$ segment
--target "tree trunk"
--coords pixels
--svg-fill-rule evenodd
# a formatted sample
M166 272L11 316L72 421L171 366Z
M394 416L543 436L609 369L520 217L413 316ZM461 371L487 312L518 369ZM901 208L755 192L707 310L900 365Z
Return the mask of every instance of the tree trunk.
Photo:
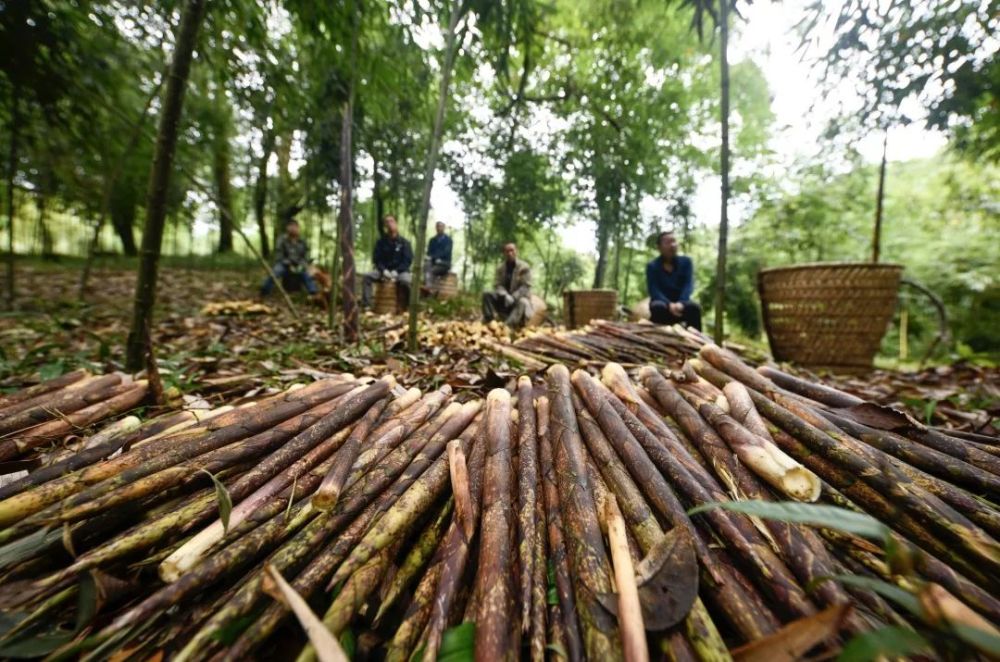
M284 224L286 220L284 216L286 207L290 204L287 199L290 186L290 178L289 167L292 136L290 134L282 137L277 143L276 151L278 168L277 187L275 198L274 239L276 244L278 238L284 233Z
M720 166L721 184L721 212L716 275L714 337L716 343L722 343L724 332L724 316L728 227L728 201L730 193L729 174L730 161L729 144L729 96L730 90L728 54L728 27L729 0L723 0L720 4L720 56L721 78L721 162Z
M11 117L7 180L7 213L8 247L6 265L6 306L8 310L14 310L15 304L15 284L14 239L15 223L14 219L15 203L15 179L18 161L18 143L21 126L20 103L20 93L19 86L15 84L12 89L11 102Z
M113 228L121 241L123 253L127 256L132 257L136 256L138 252L134 234L134 223L136 215L136 201L132 191L119 191L112 201L109 211Z
M341 293L343 312L343 331L345 342L356 342L358 334L358 308L355 287L354 232L352 210L352 194L353 184L352 180L353 160L352 138L353 104L351 97L351 90L343 108L341 139L340 208L338 223L339 242L341 257Z
M446 40L446 51L440 84L438 105L428 151L424 180L422 203L417 218L415 253L413 267L413 281L410 290L408 337L408 345L411 352L417 350L417 319L419 306L420 286L425 250L426 228L428 220L436 166L444 126L445 114L449 99L449 90L456 52L456 30L462 16L464 4L463 0L453 2Z
M41 242L41 256L46 259L51 259L54 254L54 242L52 234L47 224L47 196L48 186L42 186L38 192L37 198L38 218L38 232ZM47 174L45 182L50 183L51 178L51 174Z
M274 150L275 134L272 128L266 128L262 142L262 155L257 164L257 179L254 190L254 210L260 238L261 253L264 258L269 258L270 252L265 214L266 209L268 185L267 166L271 154Z
M599 204L597 235L598 242L597 244L598 258L595 269L595 275L593 285L594 290L602 288L605 281L605 277L607 269L607 256L609 245L611 227L611 222L607 208Z
M884 192L887 164L887 148L888 130L886 130L883 143L883 152L880 166L878 190L877 191L877 201L872 246L872 263L878 263L880 259L883 212Z
M205 0L188 0L185 4L179 28L160 118L147 195L147 209L138 278L135 294L133 317L127 344L126 368L135 371L142 369L150 343L149 336L155 297L160 251L164 227L168 189L186 88L198 32L204 17L206 6Z
M96 222L81 276L79 287L79 299L83 301L86 294L94 256L98 246L101 232L105 221L110 212L114 189L129 157L132 153L143 132L150 108L154 100L158 96L167 76L165 72L146 100L140 116L132 127L131 134L128 142L118 159L114 163L104 179L100 213ZM131 233L131 225L127 234L131 239L132 256L136 254L134 238Z
M384 199L381 187L382 182L380 173L378 156L375 154L373 148L373 190L374 212L374 219L377 237L381 237L384 231L382 227L382 219L385 215L384 204Z
M218 249L218 254L231 253L233 249L233 224L235 220L231 182L231 153L229 141L230 126L232 121L230 107L225 95L224 86L220 83L215 88L216 121L213 139L213 175L215 183L220 231Z
M358 23L358 7L351 1L352 39L350 62L350 76L347 99L344 104L342 112L342 127L340 145L340 205L338 226L341 266L341 295L343 311L343 335L346 342L355 343L358 338L358 307L355 289L356 276L355 271L353 205L353 155L352 132L354 103L355 66L359 28Z

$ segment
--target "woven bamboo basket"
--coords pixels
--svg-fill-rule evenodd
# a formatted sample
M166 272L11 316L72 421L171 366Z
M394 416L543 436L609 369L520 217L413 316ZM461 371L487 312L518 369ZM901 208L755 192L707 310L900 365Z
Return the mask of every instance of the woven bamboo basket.
M611 320L615 318L618 304L618 294L616 290L610 289L597 289L593 290L568 290L563 293L564 313L567 325L572 328L583 326L595 319Z
M397 284L395 281L377 281L374 285L374 292L373 311L376 315L393 314L400 312L400 308L398 299Z
M458 278L456 273L449 273L442 276L436 276L432 277L431 288L437 298L443 300L454 298L458 292Z
M903 267L899 265L864 263L820 263L760 270L758 277L758 288L762 304L763 319L774 359L781 361L789 361L808 366L856 371L870 369L895 309L898 289Z

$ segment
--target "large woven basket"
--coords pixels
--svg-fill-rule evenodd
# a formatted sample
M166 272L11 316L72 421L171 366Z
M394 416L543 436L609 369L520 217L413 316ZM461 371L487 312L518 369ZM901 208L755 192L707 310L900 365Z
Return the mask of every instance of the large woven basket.
M610 320L615 318L618 304L618 294L616 290L610 289L596 289L594 290L568 290L563 293L564 311L567 326L574 328L585 325L594 319L601 319Z
M899 265L863 263L820 263L760 270L758 277L758 288L762 304L763 320L774 359L781 361L789 361L808 366L856 371L870 368L895 310L898 288L903 267Z

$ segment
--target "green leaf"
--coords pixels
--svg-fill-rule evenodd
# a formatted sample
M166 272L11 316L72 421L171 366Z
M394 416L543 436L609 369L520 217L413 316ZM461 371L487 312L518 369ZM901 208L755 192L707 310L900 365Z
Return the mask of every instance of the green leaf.
M39 378L43 381L50 380L60 376L65 372L65 366L62 361L55 361L57 362L48 363L41 366L38 368Z
M910 629L896 626L886 626L873 631L863 633L856 636L846 643L837 659L838 662L867 662L881 658L886 659L905 658L929 649L930 645L925 638L918 633Z
M954 625L951 629L954 633L956 637L965 643L977 649L986 653L992 657L1000 657L1000 638L993 634L980 629L965 625Z
M206 469L201 469L201 471L207 474L211 479L214 485L220 516L225 532L228 533L229 522L230 516L233 506L230 494L223 483L216 478L213 474Z
M474 658L475 623L467 621L448 629L443 633L437 657L437 662L471 662ZM418 660L423 658L425 646L421 646L411 655L410 660Z
M927 401L924 407L925 421L926 425L931 425L932 421L938 402L937 400L933 399Z
M830 576L829 579L858 588L870 590L903 607L916 616L921 616L923 611L916 596L894 585L879 579L851 574Z
M349 627L342 632L339 638L339 642L345 653L348 659L353 659L357 648L357 640L353 631Z
M770 502L755 500L733 502L716 502L704 504L688 511L690 516L718 508L773 520L810 525L834 529L871 539L882 541L889 533L889 529L876 519L868 515L829 505L792 502Z
M437 658L438 662L471 662L474 658L474 648L475 626L474 622L464 622L445 631L442 637L440 650Z
M0 547L0 569L8 568L27 559L48 548L62 539L62 530L58 528L43 528L35 531L24 537Z
M564 659L568 660L569 658L568 654L565 649L561 644L557 643L553 643L546 646L546 649L552 651Z

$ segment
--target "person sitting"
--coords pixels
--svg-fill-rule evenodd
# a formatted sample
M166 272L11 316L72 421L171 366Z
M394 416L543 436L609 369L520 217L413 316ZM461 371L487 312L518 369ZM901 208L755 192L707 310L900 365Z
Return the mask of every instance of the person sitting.
M649 263L646 268L646 278L650 304L651 321L656 324L673 325L681 322L701 331L701 309L698 303L691 300L694 285L693 262L689 257L678 255L678 244L672 231L661 232L657 239L657 243L660 255Z
M272 268L273 276L269 275L265 280L261 288L261 296L268 296L272 291L275 284L275 279L282 280L287 276L293 276L299 278L310 295L316 295L319 290L308 268L311 262L308 245L301 235L300 227L297 221L289 220L285 226L285 234L278 238L274 252L275 261Z
M446 276L450 270L452 259L452 249L453 243L451 237L445 234L446 227L444 223L439 221L436 225L436 235L429 240L427 248L427 262L425 270L425 282L429 287L435 278Z
M531 272L528 264L517 258L517 249L515 243L508 243L503 247L504 261L496 268L493 291L483 292L482 303L483 317L486 322L501 319L512 328L521 328L532 315L531 294Z
M395 281L401 291L397 293L403 300L407 299L412 278L410 272L413 259L411 244L399 234L398 223L394 216L388 215L382 221L384 233L376 243L373 256L374 270L363 275L363 286L362 305L366 307L371 305L373 294L373 286L376 281Z

